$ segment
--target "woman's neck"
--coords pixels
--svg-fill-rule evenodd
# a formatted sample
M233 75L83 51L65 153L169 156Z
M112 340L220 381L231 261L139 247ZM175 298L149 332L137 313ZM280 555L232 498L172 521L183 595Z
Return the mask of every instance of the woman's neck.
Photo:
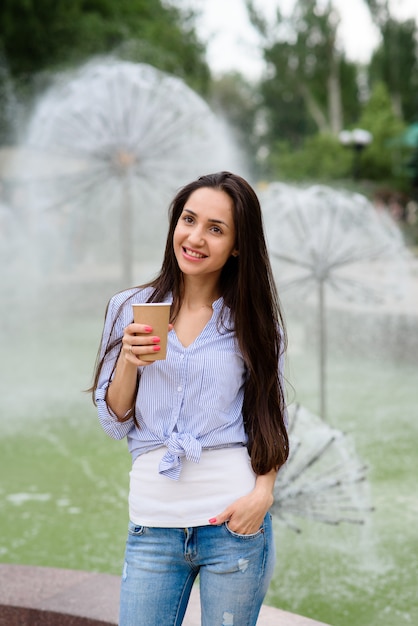
M204 280L204 281L185 280L182 302L189 310L195 310L208 307L211 308L214 301L220 297L220 292L218 284L211 284L211 281Z

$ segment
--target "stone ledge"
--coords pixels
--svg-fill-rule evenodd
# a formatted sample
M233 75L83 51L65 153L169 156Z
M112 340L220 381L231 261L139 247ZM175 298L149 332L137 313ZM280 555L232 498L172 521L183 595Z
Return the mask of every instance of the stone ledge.
M81 571L41 567L0 564L0 626L117 626L120 577L110 575ZM259 626L326 626L319 622L263 605L258 622ZM194 587L183 626L200 626L200 613L198 588Z

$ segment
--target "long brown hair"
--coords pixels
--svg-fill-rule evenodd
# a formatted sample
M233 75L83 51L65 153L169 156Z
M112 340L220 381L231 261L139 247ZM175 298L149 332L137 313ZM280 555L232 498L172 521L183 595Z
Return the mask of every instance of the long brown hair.
M170 205L169 214L169 228L163 262L158 276L151 282L141 286L154 288L149 301L161 301L171 292L173 297L172 316L174 320L181 306L183 293L183 276L178 266L173 247L174 230L189 196L198 189L207 187L222 190L230 196L233 202L233 215L236 232L235 248L239 251L239 256L230 256L221 273L220 290L224 300L224 314L227 307L231 312L237 340L247 368L243 408L243 416L252 466L257 475L264 474L274 468L279 469L288 458L289 444L285 422L285 394L282 381L278 374L279 357L285 352L287 342L284 322L267 250L259 201L253 188L241 177L226 171L203 176L180 189ZM96 388L104 356L97 364L92 390ZM109 345L106 349L106 354L113 346Z

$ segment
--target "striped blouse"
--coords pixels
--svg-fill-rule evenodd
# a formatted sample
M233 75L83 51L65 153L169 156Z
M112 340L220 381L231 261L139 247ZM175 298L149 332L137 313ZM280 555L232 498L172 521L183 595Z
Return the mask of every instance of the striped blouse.
M175 480L179 480L183 457L198 464L202 450L246 445L247 439L243 424L242 411L246 370L230 319L222 327L218 323L223 302L222 297L213 303L213 313L209 322L191 345L184 347L178 339L174 329L169 332L166 360L156 361L151 366L139 367L140 373L139 384L135 407L137 426L132 418L125 422L119 422L107 405L105 399L107 388L111 381L113 368L121 347L120 341L107 356L101 371L96 396L99 419L103 428L108 435L116 439L126 438L133 463L139 455L162 447L159 473ZM105 322L102 343L102 355L109 340L121 340L125 327L133 321L132 304L146 302L152 290L148 289L132 289L115 295L110 301Z

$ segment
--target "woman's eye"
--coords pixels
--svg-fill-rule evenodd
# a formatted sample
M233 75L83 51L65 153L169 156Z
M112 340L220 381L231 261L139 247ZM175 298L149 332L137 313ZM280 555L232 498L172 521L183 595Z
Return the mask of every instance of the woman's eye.
M183 220L187 223L191 223L193 222L193 218L191 216L187 215L185 216L184 216Z

